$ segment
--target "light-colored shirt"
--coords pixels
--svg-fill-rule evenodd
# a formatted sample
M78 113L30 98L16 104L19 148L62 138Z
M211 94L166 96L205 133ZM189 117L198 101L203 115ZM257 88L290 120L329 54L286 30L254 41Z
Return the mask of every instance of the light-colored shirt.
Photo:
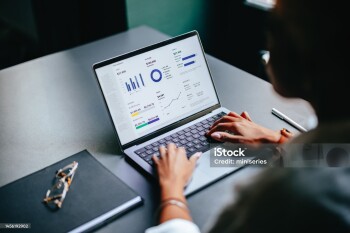
M160 224L160 225L149 228L144 232L146 233L200 233L200 231L197 225L190 221L182 219L173 219Z

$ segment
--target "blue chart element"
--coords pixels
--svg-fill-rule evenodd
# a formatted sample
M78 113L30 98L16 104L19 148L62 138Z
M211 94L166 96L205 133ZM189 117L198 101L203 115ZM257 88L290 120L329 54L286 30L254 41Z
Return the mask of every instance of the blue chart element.
M138 88L140 88L138 81L136 76L134 77Z
M139 74L139 79L138 78L137 76L134 76L135 83L130 77L129 80L130 82L129 83L125 82L126 87L128 92L131 92L133 90L140 89L141 87L140 82L139 84L139 80L140 80L141 80L142 86L146 86L145 85L141 74Z
M187 66L195 63L195 61L190 61L192 62L185 63L184 66Z
M196 56L196 54L193 54L182 58L183 61L187 60ZM184 66L187 66L195 63L195 61L192 61L185 63Z
M139 74L141 81L143 86L145 86L143 79L141 74Z
M133 79L129 78L131 84L134 91L136 89L136 85L135 84L132 80Z
M197 55L195 54L191 54L193 55L190 55L186 57L182 58L183 61L194 57Z
M156 69L154 69L153 71L152 69L151 75L150 73L151 78L154 82L158 82L161 81L162 77L162 74L160 70ZM158 77L155 75L153 74L158 73L159 75L159 77Z

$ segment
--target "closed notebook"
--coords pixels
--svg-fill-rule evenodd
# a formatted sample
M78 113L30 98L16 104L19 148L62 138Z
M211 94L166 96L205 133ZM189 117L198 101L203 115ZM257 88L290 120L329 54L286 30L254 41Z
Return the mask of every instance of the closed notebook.
M89 231L139 205L142 204L142 198L122 181L107 169L99 162L86 150L84 150L32 174L11 183L0 188L0 223L30 223L30 229L20 229L21 232L78 232ZM61 208L53 208L44 203L43 200L47 192L55 182L55 177L56 171L74 161L78 162L78 167L75 173L70 187L64 200Z

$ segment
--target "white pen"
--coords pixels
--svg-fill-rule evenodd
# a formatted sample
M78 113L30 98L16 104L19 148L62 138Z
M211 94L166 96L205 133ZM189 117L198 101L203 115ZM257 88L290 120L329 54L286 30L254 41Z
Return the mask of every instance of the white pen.
M272 114L273 114L282 120L288 123L295 128L302 132L307 132L307 130L303 127L287 116L276 109L274 108L272 108Z

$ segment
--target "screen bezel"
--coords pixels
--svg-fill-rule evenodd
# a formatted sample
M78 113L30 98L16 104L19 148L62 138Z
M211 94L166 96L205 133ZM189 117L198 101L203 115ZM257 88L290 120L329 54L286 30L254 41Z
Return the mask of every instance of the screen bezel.
M220 107L221 107L220 100L216 90L210 70L208 64L201 40L199 36L198 31L195 30L188 32L162 41L139 49L134 50L130 52L98 62L92 65L93 70L99 87L103 97L106 106L108 110L108 114L111 120L114 127L114 130L117 136L118 142L122 150L123 150L132 146L140 144L151 139L183 125L198 118L207 114ZM106 98L104 94L96 72L96 69L103 67L122 60L145 53L158 48L177 42L193 36L197 36L204 58L209 74L216 96L218 100L218 103L201 111L191 115L187 117L155 131L134 140L126 143L122 144L120 140L116 125L114 123Z

